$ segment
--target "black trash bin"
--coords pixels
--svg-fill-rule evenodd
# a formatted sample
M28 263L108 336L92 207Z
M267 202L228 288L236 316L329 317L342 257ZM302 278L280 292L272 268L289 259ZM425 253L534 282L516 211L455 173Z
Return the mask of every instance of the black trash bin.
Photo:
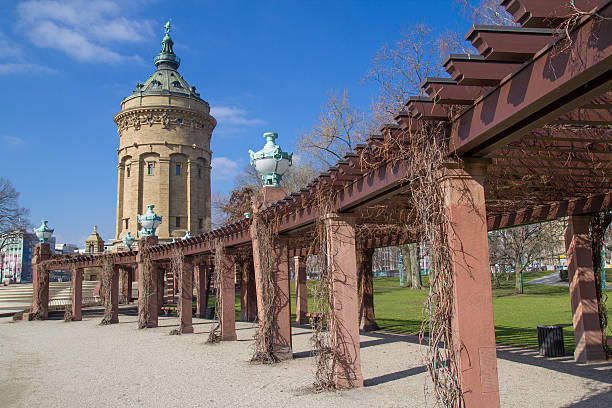
M205 318L208 319L214 319L215 317L215 308L213 307L207 307L206 310Z
M553 357L559 357L565 355L562 327L560 326L538 326L537 329L539 352L540 356Z

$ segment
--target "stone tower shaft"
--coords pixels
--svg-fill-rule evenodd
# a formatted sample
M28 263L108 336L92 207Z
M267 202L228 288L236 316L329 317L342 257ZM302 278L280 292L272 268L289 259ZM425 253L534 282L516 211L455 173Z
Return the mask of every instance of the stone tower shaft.
M117 203L116 241L121 240L128 231L135 237L138 231L137 214L143 214L148 204L155 204L155 211L164 218L157 232L161 242L184 235L189 230L193 235L210 230L211 217L210 167L211 161L210 140L217 121L210 115L210 107L177 71L181 60L174 54L168 27L162 43L162 50L155 59L156 70L143 84L139 83L131 94L121 102L121 111L113 117L119 133Z

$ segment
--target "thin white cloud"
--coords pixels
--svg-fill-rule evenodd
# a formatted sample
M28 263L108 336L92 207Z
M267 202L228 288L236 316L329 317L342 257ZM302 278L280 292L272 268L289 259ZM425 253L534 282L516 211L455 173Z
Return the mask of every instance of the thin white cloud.
M62 1L40 0L24 1L17 6L18 24L20 31L25 33L32 43L40 47L50 48L60 50L78 61L93 62L101 61L114 62L129 60L139 62L144 61L138 56L124 55L114 50L109 43L128 42L136 42L144 40L153 34L151 21L145 20L131 20L124 17L122 8L117 1L99 0L70 0Z
M212 165L211 176L213 180L233 180L239 172L239 163L233 160L226 157L216 157L212 159L211 167Z
M38 73L55 73L56 71L47 67L27 61L22 47L14 41L10 40L2 33L0 33L0 58L7 60L5 61L0 61L0 75L7 74L19 74L35 72Z
M24 143L24 140L18 137L14 136L7 135L3 135L2 138L5 142L6 144L16 146Z
M228 106L211 106L211 115L215 117L220 124L225 125L236 125L251 126L265 124L264 120L256 118L250 118L248 111L240 108Z
M53 74L58 72L51 68L36 64L28 63L0 63L0 75L7 74L12 74L35 73L44 73Z

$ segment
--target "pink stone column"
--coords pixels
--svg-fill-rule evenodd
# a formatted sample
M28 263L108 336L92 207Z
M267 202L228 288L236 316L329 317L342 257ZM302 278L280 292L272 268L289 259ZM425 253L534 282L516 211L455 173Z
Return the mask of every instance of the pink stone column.
M144 327L158 327L157 284L158 267L152 260L148 265L151 270L145 271L146 266L142 254L143 250L149 246L155 245L159 242L157 236L141 237L139 244L139 250L137 255L138 269L138 299L139 323L144 325Z
M264 352L271 352L280 360L293 358L291 335L291 320L289 266L287 242L284 238L276 237L273 247L265 250L272 251L272 259L276 261L270 266L275 295L275 303L274 332L271 349ZM258 194L253 203L253 214L250 233L252 241L254 273L257 298L257 309L260 331L264 326L263 297L264 289L262 285L262 275L259 245L257 234L258 223L263 221L257 219L256 214L267 205L286 197L286 191L280 187L265 186Z
M165 276L167 272L167 268L165 265L157 267L157 283L156 281L157 287L157 311L158 315L162 315L162 308L164 304L165 300Z
M606 359L603 347L601 326L599 318L591 243L589 231L591 216L570 216L565 232L565 244L568 262L568 273L575 342L576 346L574 354L576 362L587 363L601 361Z
M331 289L333 302L331 306L333 316L331 320L330 328L332 337L332 349L334 364L333 382L337 388L350 388L363 386L363 379L360 361L360 342L358 320L357 267L356 260L355 235L354 227L351 219L335 214L329 214L324 217L327 245L327 259L329 271L331 275Z
M191 257L184 257L183 261L182 275L180 282L181 284L179 291L178 307L181 312L181 316L180 329L181 333L193 333L192 317L192 313L193 284L192 280L193 274L193 263Z
M82 292L83 272L83 268L72 268L72 280L71 284L72 300L72 321L82 321Z
M251 257L245 265L245 272L248 277L247 292L247 320L253 322L257 317L257 304L256 281L255 276L254 265Z
M118 323L119 321L118 315L119 295L119 281L120 267L116 265L113 269L113 273L111 283L111 298L112 312L111 323Z
M372 259L374 252L374 248L357 248L357 261L358 275L361 276L359 293L360 297L359 315L360 319L360 330L366 331L372 331L380 329L375 320L374 305L373 271L372 268Z
M194 267L194 271L196 282L195 281L196 291L196 316L200 318L204 318L206 313L206 303L207 299L206 294L207 287L206 282L206 270L207 266L203 264L195 264Z
M248 277L246 269L246 260L242 259L241 260L238 265L240 272L240 310L241 314L240 319L243 321L247 321L248 308L247 304L248 284Z
M128 305L131 301L132 287L132 272L131 267L123 266L121 269L121 282L120 280L121 289L124 299L124 303Z
M272 352L279 360L287 360L293 357L292 349L291 328L291 313L289 267L288 251L286 239L276 237L274 247L267 249L273 252L271 258L275 261L270 267L270 272L274 287L274 315L273 338L271 342ZM264 289L262 285L262 272L260 268L261 262L259 255L259 244L257 238L252 240L254 265L257 296L257 309L260 331L264 325L264 321L267 317L264 314L264 306L263 295ZM256 224L255 221L252 226Z
M253 262L251 258L243 260L241 267L242 272L241 289L241 320L246 321L254 321L257 315L257 301L255 285L255 280Z
M50 259L52 254L49 243L39 243L34 248L34 254L32 258L33 270L32 276L33 282L33 293L32 314L38 314L41 319L48 319L49 303L49 271L46 271L44 276L40 280L39 278L36 265L41 262ZM40 295L40 302L38 301L39 293ZM38 303L40 304L40 311Z
M220 281L218 284L218 291L220 310L218 314L219 316L221 328L221 340L226 341L233 341L237 340L235 325L235 294L234 271L234 257L226 253L221 261L222 270L220 274Z
M304 257L295 256L293 259L295 276L296 298L296 323L301 325L308 324L308 318L305 316L308 312L308 298L307 287L306 264Z
M483 183L486 170L486 162L468 162L463 166L449 167L441 182L444 193L446 215L451 224L447 230L454 281L454 300L452 322L452 345L458 358L459 379L466 407L484 407L488 408L500 406L495 342L491 284L485 202Z
M281 360L293 358L292 348L291 325L290 277L289 270L288 248L286 239L278 237L274 252L273 259L277 259L277 263L273 268L275 287L275 303L277 332L278 334L274 342L275 355Z

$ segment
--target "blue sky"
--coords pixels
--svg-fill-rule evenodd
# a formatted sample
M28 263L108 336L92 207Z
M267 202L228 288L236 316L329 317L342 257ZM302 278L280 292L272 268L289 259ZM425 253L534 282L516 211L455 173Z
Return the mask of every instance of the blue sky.
M213 135L213 191L226 192L231 189L235 175L248 161L248 149L258 150L263 144L262 132L278 131L280 145L290 150L298 132L306 130L315 122L330 89L348 90L351 102L367 110L376 92L375 86L363 81L375 53L384 43L394 43L408 24L424 22L432 26L465 33L471 25L452 1L175 1L136 0L126 1L5 1L0 1L0 78L3 94L0 136L0 176L9 178L21 193L20 204L30 209L33 223L45 218L56 231L57 241L82 245L96 223L104 240L114 238L115 230L118 135L112 117L120 109L120 101L154 71L153 58L159 51L164 21L172 18L174 50L182 59L180 73L210 104L219 124Z

